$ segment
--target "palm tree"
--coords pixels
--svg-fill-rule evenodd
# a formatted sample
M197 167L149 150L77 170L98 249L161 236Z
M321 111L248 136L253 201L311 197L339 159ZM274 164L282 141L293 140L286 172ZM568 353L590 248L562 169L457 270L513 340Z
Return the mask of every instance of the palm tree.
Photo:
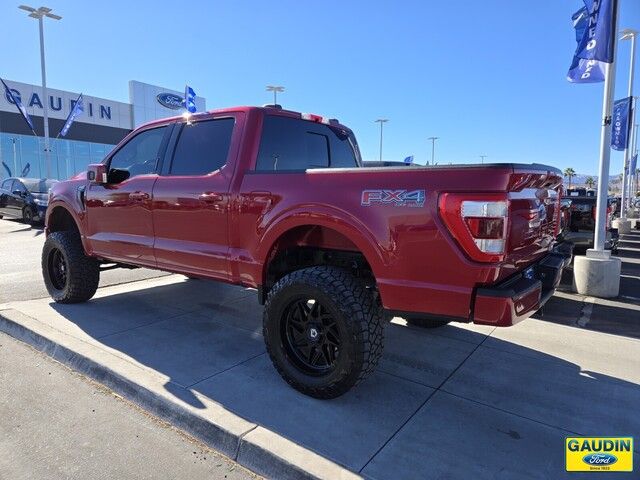
M569 167L564 170L564 176L568 178L569 180L569 184L568 189L571 189L572 183L572 178L577 175L576 174L573 168Z
M585 183L590 189L592 189L595 183L594 178L590 176L586 178Z

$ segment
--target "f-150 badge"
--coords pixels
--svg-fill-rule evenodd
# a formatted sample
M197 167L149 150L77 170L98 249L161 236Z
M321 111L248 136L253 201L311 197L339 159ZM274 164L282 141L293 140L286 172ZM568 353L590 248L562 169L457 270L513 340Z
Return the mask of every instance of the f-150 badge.
M423 207L426 195L425 190L410 190L403 189L399 190L381 189L375 189L371 190L362 190L361 203L362 206L385 205L405 207Z

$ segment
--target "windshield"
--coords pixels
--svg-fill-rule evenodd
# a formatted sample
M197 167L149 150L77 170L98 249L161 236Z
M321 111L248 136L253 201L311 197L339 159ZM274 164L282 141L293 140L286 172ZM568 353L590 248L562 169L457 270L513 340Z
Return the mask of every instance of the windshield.
M36 179L27 179L22 181L22 182L29 192L34 193L48 193L49 189L57 182L56 180Z

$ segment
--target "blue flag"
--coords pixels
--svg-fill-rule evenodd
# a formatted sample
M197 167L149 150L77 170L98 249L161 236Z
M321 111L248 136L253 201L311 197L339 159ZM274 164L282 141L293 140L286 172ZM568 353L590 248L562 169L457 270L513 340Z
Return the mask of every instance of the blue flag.
M414 158L414 157L412 154L411 156L407 156L404 160L404 163L409 165L412 164L413 164Z
M7 164L3 161L2 164L5 169L7 173L8 177L12 177L13 175L11 170Z
M185 107L189 113L196 113L196 106L195 102L196 94L194 90L186 84L185 90L184 101Z
M627 97L614 102L612 120L611 148L619 151L624 150L628 147L630 126L632 97Z
M613 63L613 50L615 39L615 33L612 28L614 18L613 5L613 0L583 0L585 5L572 16L572 20L576 36L577 47L567 77L570 82L581 83L599 82L604 80L603 66L600 62Z
M23 118L28 125L31 130L35 136L35 130L32 121L25 108L22 104L19 96L14 95L12 91L2 79L0 79L5 89L5 94L7 98L10 102L15 104Z
M575 57L567 75L568 80L573 83L595 83L604 81L604 62L600 62L595 60L586 60Z
M65 137L72 124L75 120L77 116L81 115L84 111L84 106L82 94L80 94L68 116L65 123L60 131L58 136Z

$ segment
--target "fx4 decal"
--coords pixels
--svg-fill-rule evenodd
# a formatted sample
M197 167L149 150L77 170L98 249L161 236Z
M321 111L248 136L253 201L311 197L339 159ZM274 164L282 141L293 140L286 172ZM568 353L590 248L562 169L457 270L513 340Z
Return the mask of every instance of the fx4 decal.
M361 198L361 206L382 205L420 207L424 205L426 194L424 189L410 191L405 189L396 190L386 189L375 189L371 190L363 190Z

